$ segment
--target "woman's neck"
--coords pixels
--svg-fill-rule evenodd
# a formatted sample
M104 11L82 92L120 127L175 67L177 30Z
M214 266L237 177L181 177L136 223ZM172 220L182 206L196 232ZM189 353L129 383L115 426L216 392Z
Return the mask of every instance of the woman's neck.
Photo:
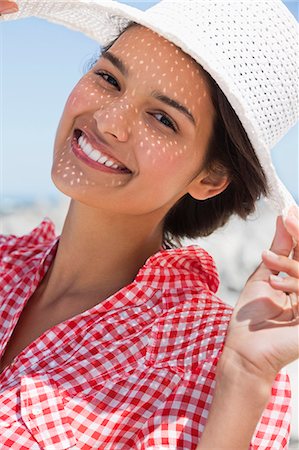
M104 299L133 281L138 272L148 257L159 251L162 245L162 228L160 224L157 228L157 218L141 217L119 217L115 215L104 214L85 205L72 200L69 209L60 238L55 259L44 281L44 301L53 303L64 295L75 296L85 294L83 298L89 295Z

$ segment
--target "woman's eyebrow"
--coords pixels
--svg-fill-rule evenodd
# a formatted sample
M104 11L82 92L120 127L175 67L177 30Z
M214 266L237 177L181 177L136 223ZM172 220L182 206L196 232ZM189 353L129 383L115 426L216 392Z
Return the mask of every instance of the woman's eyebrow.
M109 51L106 51L101 54L101 57L106 59L110 61L113 65L115 65L118 69L124 76L128 76L128 72L129 72L123 61Z
M158 100L176 109L180 112L184 114L192 123L195 127L196 123L195 120L191 112L184 106L182 104L158 91L154 90L151 95ZM110 61L124 76L128 76L129 71L128 69L121 59L109 51L106 51L101 54L101 57L106 59Z
M179 111L183 113L188 119L190 119L194 126L196 125L195 119L194 118L191 112L184 106L175 100L165 95L158 91L154 90L151 94L153 97L161 101L170 106L175 108Z

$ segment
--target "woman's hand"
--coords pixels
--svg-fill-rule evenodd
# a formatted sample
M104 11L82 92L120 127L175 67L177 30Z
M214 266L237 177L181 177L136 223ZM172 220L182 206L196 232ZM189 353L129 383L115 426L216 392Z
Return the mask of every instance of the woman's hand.
M261 264L248 280L235 307L229 327L224 349L220 359L222 368L230 373L236 369L243 371L247 375L271 383L281 368L299 357L299 327L298 306L299 284L299 245L299 229L298 208L292 207L284 223L280 216L277 220L276 231L270 250L263 252ZM278 273L283 273L286 275L278 277Z
M6 0L4 1L0 0L0 13L1 15L18 12L18 6L15 1Z

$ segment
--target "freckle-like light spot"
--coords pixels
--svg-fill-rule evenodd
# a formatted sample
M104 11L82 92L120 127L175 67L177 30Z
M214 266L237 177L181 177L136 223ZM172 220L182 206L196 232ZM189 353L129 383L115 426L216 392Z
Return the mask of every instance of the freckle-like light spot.
M66 178L68 175L69 174L63 174L63 178Z
M77 180L77 183L80 183L80 178L77 178L76 182Z
M72 175L75 175L75 172L71 172Z
M142 148L144 145L144 144L141 140L140 145Z

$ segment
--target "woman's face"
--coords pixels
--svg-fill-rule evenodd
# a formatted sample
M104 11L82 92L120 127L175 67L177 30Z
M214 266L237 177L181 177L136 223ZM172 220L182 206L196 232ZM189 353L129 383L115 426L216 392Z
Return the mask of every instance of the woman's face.
M175 202L189 191L190 184L201 170L213 124L213 109L206 82L195 62L174 45L150 30L139 25L128 29L98 61L92 69L82 77L71 93L65 106L56 135L52 173L52 178L58 189L74 199L93 207L130 215L151 214L158 213L162 218Z

